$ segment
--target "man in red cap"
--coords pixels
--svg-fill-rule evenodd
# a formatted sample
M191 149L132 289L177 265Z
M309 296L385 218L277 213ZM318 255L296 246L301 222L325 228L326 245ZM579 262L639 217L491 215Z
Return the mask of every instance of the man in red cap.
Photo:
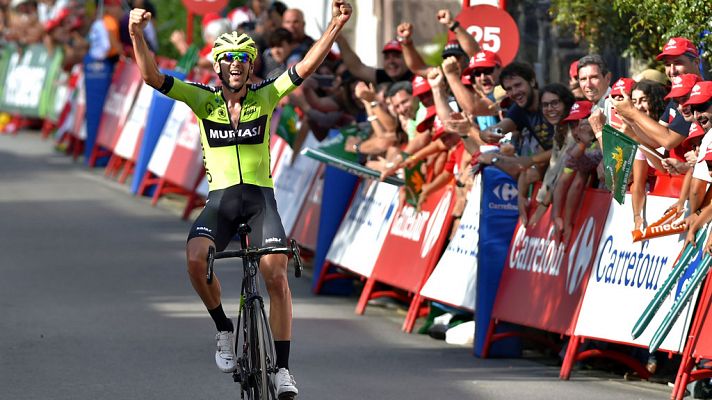
M403 55L403 50L401 44L395 40L391 40L384 45L382 50L383 58L383 68L376 68L365 65L351 48L346 39L341 34L336 41L341 51L342 60L351 74L363 81L378 84L386 82L411 81L413 77L413 73L406 66Z
M613 99L612 102L617 111L626 121L630 125L637 125L639 131L643 133L649 141L655 143L657 147L664 147L669 150L678 146L688 135L690 128L690 124L678 110L678 104L675 100L671 99L659 121L654 121L644 113L635 109L629 99L627 98L621 101ZM671 79L684 74L692 74L700 76L699 61L699 54L693 43L685 38L676 37L670 39L663 48L663 50L656 58L664 62L666 75Z
M498 109L494 95L494 90L498 82L502 64L497 54L486 50L481 50L471 58L468 65L461 74L459 66L452 60L443 60L443 71L454 96L463 109L472 115L477 117L477 121L480 129L485 129L499 122ZM471 89L466 86L463 80L471 82Z
M569 87L577 101L578 100L584 100L585 98L579 84L578 77L578 65L579 61L575 60L570 64L569 69Z

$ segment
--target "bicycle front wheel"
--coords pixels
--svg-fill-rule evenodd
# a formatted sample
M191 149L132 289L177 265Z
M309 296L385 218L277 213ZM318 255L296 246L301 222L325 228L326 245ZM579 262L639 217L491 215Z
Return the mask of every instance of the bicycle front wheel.
M252 378L254 398L262 400L276 400L277 398L273 381L274 373L274 346L268 322L264 310L260 307L251 307L249 320L251 325L248 331L250 343L250 354L249 354L252 373Z

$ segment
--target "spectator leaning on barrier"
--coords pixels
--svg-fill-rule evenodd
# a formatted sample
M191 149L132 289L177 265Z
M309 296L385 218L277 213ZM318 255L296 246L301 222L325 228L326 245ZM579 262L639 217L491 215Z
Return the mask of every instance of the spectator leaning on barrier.
M633 229L641 229L645 227L645 214L644 212L647 192L649 191L648 186L650 182L649 163L656 169L663 170L663 167L658 158L651 156L647 156L645 151L638 149L635 156L632 175L633 181L630 188L632 199L632 206L634 219L633 224ZM658 120L664 109L665 104L664 99L665 93L665 89L660 83L645 79L633 84L630 96L633 104L638 110L644 113L654 120ZM618 94L612 91L612 94Z
M637 125L639 129L647 138L651 142L655 143L656 147L664 147L669 150L678 146L688 136L690 125L677 110L678 104L671 99L659 121L653 120L643 113L635 109L627 98L621 101L613 100L612 102L618 113L625 120L628 125ZM670 79L683 74L691 74L700 75L699 66L699 54L693 43L684 38L671 38L656 59L664 62L666 74Z
M481 132L480 137L485 143L496 144L508 133L512 131L512 139L515 144L517 156L507 156L502 154L488 153L479 156L479 163L486 165L493 165L516 178L522 169L529 168L532 164L546 165L550 157L554 133L554 127L545 120L541 111L539 100L539 92L535 72L530 65L518 62L513 62L501 70L500 80L513 104L509 109L505 119ZM496 132L501 129L501 133Z
M594 54L592 55L587 55L579 59L577 66L578 70L578 83L585 99L592 103L593 107L590 119L599 121L589 121L594 131L597 140L602 144L601 137L603 124L611 122L611 105L608 97L610 93L611 74L609 71L606 63L600 55Z
M575 101L573 93L564 84L554 83L543 87L540 93L540 102L544 119L555 128L551 157L542 179L541 167L533 165L520 173L518 181L518 199L519 215L523 225L535 225L539 220L552 202L554 187L564 168L564 160L568 151L575 142L568 123L562 121L568 116ZM527 198L531 184L541 180L541 185L534 200L537 206L530 221L529 216L529 206Z
M223 87L216 88L187 83L160 72L143 37L143 28L150 19L150 14L140 8L131 11L130 27L137 64L145 82L170 97L187 103L196 115L200 129L205 168L209 181L208 205L197 219L190 234L186 247L189 275L194 288L209 311L218 331L217 340L216 363L223 372L232 372L236 369L234 328L222 309L219 283L207 284L205 277L207 255L210 246L221 252L234 236L239 222L249 222L252 228L251 240L261 246L277 246L286 244L286 237L276 206L269 162L262 162L269 159L269 129L272 113L278 102L318 68L327 55L336 37L350 18L352 12L351 5L341 0L332 0L332 18L323 35L311 48L303 59L275 80L252 86L248 82L258 50L249 36L235 32L222 35L216 40L213 50L215 73L219 75ZM261 257L260 266L270 297L270 320L275 342L277 372L275 380L278 398L290 392L294 397L298 391L288 366L291 338L292 306L287 274L287 257L282 254ZM207 136L205 124L212 130L223 132L225 135ZM234 202L242 203L242 207L233 207Z
M572 231L574 219L585 189L591 176L596 170L602 159L602 153L588 119L594 104L586 100L575 102L569 114L563 121L571 123L573 137L576 143L568 149L564 165L564 169L554 188L552 216L557 233L564 243L568 243Z

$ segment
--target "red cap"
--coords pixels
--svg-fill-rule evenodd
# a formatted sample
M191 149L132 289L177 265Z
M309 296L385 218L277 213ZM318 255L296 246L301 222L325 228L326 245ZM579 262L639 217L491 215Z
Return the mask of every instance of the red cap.
M427 93L431 91L431 88L426 78L416 75L412 81L412 96L419 96Z
M712 143L710 143L707 148L708 149L704 149L700 148L699 150L698 157L702 155L702 159L698 158L698 162L705 161L712 161Z
M433 131L432 135L431 140L436 140L445 132L445 128L443 123L440 119L439 117L435 116L433 124Z
M579 62L577 59L570 64L569 70L569 74L570 78L578 78L578 66Z
M702 81L695 84L690 93L690 97L687 102L684 103L684 106L699 104L702 104L712 99L712 81Z
M427 112L424 118L418 124L415 129L419 132L423 132L429 129L433 123L433 120L436 116L436 108L434 105L427 108Z
M695 57L698 57L698 51L695 45L689 40L685 38L679 37L672 38L664 45L663 50L656 58L658 60L662 60L666 56L679 56L684 54L689 53Z
M672 82L671 90L665 97L665 99L668 99L685 96L690 93L690 92L697 82L701 81L701 79L698 75L692 74L683 74L678 76L673 77Z
M396 40L391 40L385 44L382 50L382 53L393 51L397 52L402 53L402 47L400 43Z
M222 18L218 13L212 12L210 13L204 14L202 20L202 27L204 28L210 23L214 21Z
M470 75L472 71L476 68L486 68L500 66L502 64L500 59L496 53L486 50L482 50L474 55L470 60L468 67L463 71L463 75Z
M620 78L612 87L610 95L615 96L622 96L624 93L629 96L631 95L632 89L635 83L634 79L628 78Z
M582 101L576 101L571 108L569 115L562 121L577 121L587 117L591 114L591 110L594 104L588 101L584 100Z
M70 15L70 11L66 8L62 8L53 19L46 21L44 27L46 32L47 31L48 32L60 25L64 19L65 19Z

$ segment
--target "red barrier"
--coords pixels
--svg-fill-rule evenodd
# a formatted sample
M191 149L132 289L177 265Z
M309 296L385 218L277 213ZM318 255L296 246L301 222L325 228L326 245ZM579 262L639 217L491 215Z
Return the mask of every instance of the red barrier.
M573 335L579 309L607 216L611 200L611 194L605 191L589 189L585 194L577 214L569 244L562 243L554 237L554 229L549 209L536 226L525 228L518 223L509 251L495 301L491 320L483 350L483 357L487 357L491 342L499 338L494 335L494 326L500 320L514 323L564 335Z
M712 280L708 276L703 288L692 325L688 335L688 339L682 354L682 359L678 371L671 399L676 400L682 400L685 395L686 387L690 382L712 377L712 367L702 368L694 370L696 364L702 359L712 359L712 318L708 318L712 313Z
M393 287L407 291L411 296L410 307L402 328L405 332L411 332L419 313L424 300L420 295L421 290L440 257L452 218L451 214L454 203L454 192L452 186L447 186L428 197L419 213L410 205L403 205L397 212L371 275L367 281L361 294L356 310L357 314L363 314L370 298L381 297L384 293L373 292L376 282L388 284ZM384 295L393 295L391 291Z
M203 167L202 152L200 144L200 129L195 115L191 114L181 126L178 135L175 148L172 154L164 175L160 179L153 195L152 204L156 204L160 197L168 193L175 193L190 197L200 183L205 172Z
M313 252L316 250L321 204L323 193L323 185L324 181L323 174L326 166L322 163L317 171L316 176L307 192L305 200L296 222L292 230L288 235L296 240L303 249L307 249Z
M125 123L134 100L142 81L139 69L132 61L122 61L117 64L103 109L102 115L97 135L97 139L89 160L89 166L95 166L97 159L111 154L121 131Z

